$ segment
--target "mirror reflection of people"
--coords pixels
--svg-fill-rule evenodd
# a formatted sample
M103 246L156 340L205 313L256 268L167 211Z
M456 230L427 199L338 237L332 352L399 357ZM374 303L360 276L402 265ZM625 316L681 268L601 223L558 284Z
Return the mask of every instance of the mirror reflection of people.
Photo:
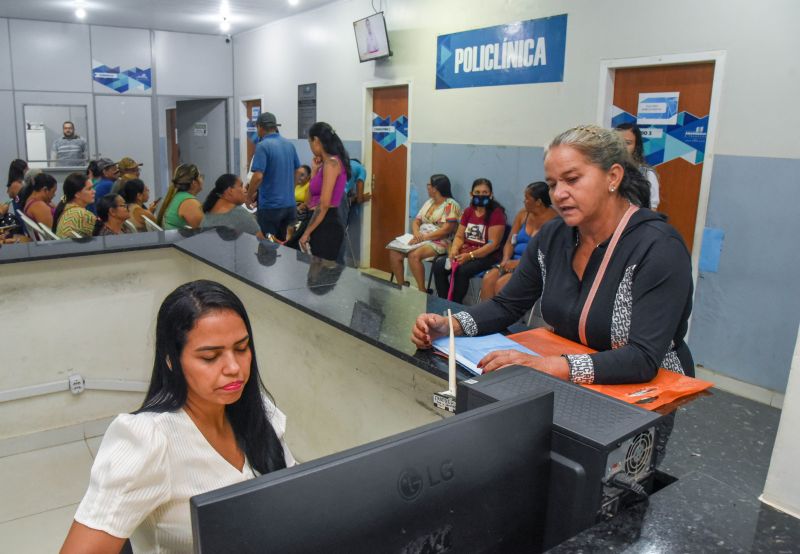
M489 353L478 364L486 372L511 364L524 365L573 382L605 384L640 383L652 380L660 367L693 377L694 365L685 337L692 305L691 257L679 233L665 221L665 216L649 210L649 186L616 131L590 125L573 128L555 137L545 151L544 169L552 203L561 218L552 219L532 238L509 282L496 297L453 315L454 333L472 336L499 332L518 320L540 297L543 318L560 337L581 342L598 352L590 354L539 357L505 350ZM412 340L419 348L429 348L430 340L448 333L448 319L435 314L422 314L412 329ZM614 251L607 264L601 263L610 247ZM596 290L591 292L600 272Z
M181 164L176 168L170 185L157 216L157 224L166 230L173 229L181 229L187 227L195 229L199 228L204 216L201 204L196 195L202 190L204 178L195 164Z
M658 177L654 169L646 162L644 154L643 139L639 126L632 123L624 123L617 126L615 130L619 132L628 151L638 165L640 171L648 181L650 185L650 209L656 210L660 202L660 185Z
M93 552L118 552L129 537L134 552L192 552L192 537L189 500L193 496L295 465L295 461L283 439L287 417L276 407L262 383L256 359L253 331L245 308L233 292L217 282L201 280L183 284L167 296L159 310L156 323L155 360L149 387L142 406L132 414L120 414L107 429L92 467L90 483L61 550L62 554Z
M63 136L55 140L52 145L50 154L51 160L55 160L57 166L73 166L77 167L85 165L88 159L88 148L87 141L76 134L74 123L70 121L65 121L62 126Z

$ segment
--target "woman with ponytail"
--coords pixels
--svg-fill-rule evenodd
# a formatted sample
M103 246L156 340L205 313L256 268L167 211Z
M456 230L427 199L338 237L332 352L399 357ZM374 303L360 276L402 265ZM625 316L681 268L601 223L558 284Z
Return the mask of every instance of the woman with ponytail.
M577 383L615 384L648 382L654 378L659 368L694 376L694 363L685 339L692 305L692 280L690 255L680 235L661 215L646 208L650 205L650 187L617 132L589 124L568 130L555 137L545 151L544 171L552 205L561 218L551 219L532 237L507 285L495 297L454 315L454 332L471 336L499 332L518 320L540 297L543 318L556 334L573 341L578 341L598 352L590 354L539 357L505 350L490 353L477 364L486 372L510 364L525 365ZM448 333L447 319L435 314L423 314L418 318L412 332L413 342L422 348L430 348L430 340Z
M329 124L324 122L316 122L309 130L309 144L314 157L312 164L312 174L309 186L310 197L308 206L313 212L310 218L301 224L299 228L285 245L306 251L310 248L311 254L329 260L336 260L344 237L344 228L338 214L338 206L342 200L347 182L351 175L351 170L348 154L340 138Z
M92 237L97 217L85 208L95 200L95 192L91 180L83 173L76 172L68 175L63 184L63 195L55 210L52 229L60 238L73 238L75 232L85 237Z
M233 229L241 233L249 233L260 239L265 238L253 214L246 210L243 205L246 201L246 193L244 189L242 180L235 174L223 174L216 180L214 188L210 191L203 205L204 218L201 225L203 228L218 227L225 227Z
M296 464L285 442L286 416L275 406L260 377L252 328L242 301L221 283L203 280L183 284L167 296L160 307L155 325L155 356L149 387L141 407L135 413L118 415L108 427L93 464L87 492L79 506L61 552L65 554L93 552L120 552L129 537L134 552L193 552L190 514L190 497L244 481Z
M157 216L157 223L165 229L178 229L186 227L199 228L204 216L201 203L196 196L203 188L203 178L195 164L182 164L176 168L172 181Z

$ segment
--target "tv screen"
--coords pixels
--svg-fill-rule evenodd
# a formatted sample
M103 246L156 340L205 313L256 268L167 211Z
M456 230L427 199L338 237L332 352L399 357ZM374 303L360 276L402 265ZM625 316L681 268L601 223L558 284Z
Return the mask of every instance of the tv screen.
M392 552L397 553L445 552L495 553L510 552L541 552L545 524L545 508L548 499L553 395L548 392L501 401L393 436L194 497L190 501L195 553L229 552L246 553Z
M360 60L362 62L388 57L392 54L390 49L383 11L362 19L353 23L358 51Z

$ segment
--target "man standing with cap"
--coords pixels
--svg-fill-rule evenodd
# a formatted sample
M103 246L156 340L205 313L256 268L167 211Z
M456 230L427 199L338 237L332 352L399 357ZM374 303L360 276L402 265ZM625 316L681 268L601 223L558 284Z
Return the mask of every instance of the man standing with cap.
M130 157L123 157L117 164L119 172L119 178L114 183L112 187L111 192L115 194L120 194L125 182L132 179L140 179L140 167L144 164L138 163Z
M264 112L259 115L257 122L257 131L259 139L251 165L252 177L248 185L248 203L258 202L257 219L262 232L266 235L270 233L282 241L286 239L286 230L296 219L296 213L294 193L294 174L300 163L297 153L293 145L279 134L277 121L275 115L269 112Z

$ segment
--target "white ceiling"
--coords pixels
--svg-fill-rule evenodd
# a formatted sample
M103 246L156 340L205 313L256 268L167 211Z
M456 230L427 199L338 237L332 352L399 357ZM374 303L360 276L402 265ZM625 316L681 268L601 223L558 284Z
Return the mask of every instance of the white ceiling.
M87 12L87 17L81 21L75 16L76 0L0 0L0 17L80 23L210 34L227 34L220 30L222 0L86 0L82 2ZM228 0L231 28L228 34L236 34L297 13L331 3L337 0L299 0L296 6L291 6L287 0Z

